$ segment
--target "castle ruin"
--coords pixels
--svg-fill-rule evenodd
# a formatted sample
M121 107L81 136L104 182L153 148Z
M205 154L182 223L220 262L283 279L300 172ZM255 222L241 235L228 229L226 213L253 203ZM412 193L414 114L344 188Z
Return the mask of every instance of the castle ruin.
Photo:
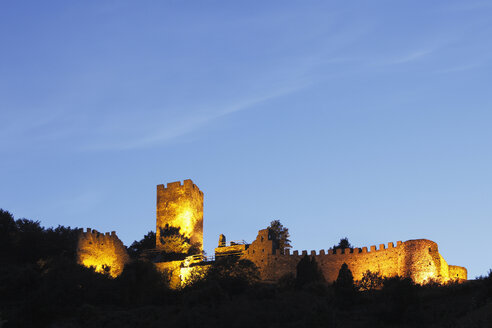
M304 256L314 257L320 268L326 281L331 282L336 281L341 265L346 262L355 280L360 280L366 271L377 272L386 277L398 276L411 278L417 283L425 283L432 280L443 282L454 280L462 281L467 279L467 271L464 267L448 265L438 250L438 245L431 240L423 239L393 242L376 246L314 251L298 251L280 250L272 237L272 232L268 228L259 231L257 237L251 244L230 242L227 246L225 235L220 234L218 246L215 250L215 258L234 256L251 261L258 267L261 279L266 282L274 282L286 274L295 273L297 265ZM156 242L155 251L163 251L167 253L189 254L190 245L194 245L194 255L181 259L154 261L159 270L168 274L171 286L176 287L183 285L193 269L193 265L199 264L202 271L211 262L205 262L201 253L203 249L203 192L189 179L182 182L174 182L157 186L156 227ZM101 236L90 231L81 235L79 246L79 263L86 265L97 265L97 271L103 270L103 262L112 268L111 276L118 276L128 259L118 246L121 242L114 234Z

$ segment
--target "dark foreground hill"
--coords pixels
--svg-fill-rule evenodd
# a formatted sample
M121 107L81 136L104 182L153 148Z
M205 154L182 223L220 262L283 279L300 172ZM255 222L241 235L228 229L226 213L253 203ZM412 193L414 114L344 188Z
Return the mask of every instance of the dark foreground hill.
M149 261L135 260L125 267L122 275L115 279L75 264L75 249L79 230L63 227L44 229L39 223L28 220L16 220L7 212L0 210L0 327L269 327L492 327L492 273L473 281L442 286L436 283L423 286L413 284L410 280L401 278L381 280L375 278L368 284L354 284L349 273L342 269L336 284L326 284L316 272L316 264L306 259L296 275L286 276L277 284L260 284L250 263L238 263L233 259L216 262L207 276L188 287L177 291L168 288L166 280Z

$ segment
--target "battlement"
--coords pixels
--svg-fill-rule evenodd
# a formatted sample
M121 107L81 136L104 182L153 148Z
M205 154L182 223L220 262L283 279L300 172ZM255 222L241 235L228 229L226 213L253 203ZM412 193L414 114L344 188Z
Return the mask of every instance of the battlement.
M367 270L378 272L387 277L397 276L408 277L418 283L424 283L430 279L441 279L445 282L451 278L465 280L467 275L466 269L460 267L448 266L438 251L438 246L435 242L425 239L408 240L404 242L400 241L362 247L340 249L291 251L287 249L283 254L276 249L270 249L271 240L267 239L266 230L260 230L255 241L251 245L244 255L248 259L253 261L259 268L262 279L271 281L275 281L284 275L295 271L301 257L308 256L315 258L318 265L327 281L336 281L341 265L347 264L353 275L354 279L359 280Z
M183 181L184 182L179 181L167 183L167 185L161 184L157 185L157 192L167 191L172 192L181 190L186 189L190 189L198 191L203 197L203 192L195 185L191 179L187 179Z
M94 241L97 241L103 243L103 242L114 241L118 240L119 242L119 238L117 236L115 231L108 232L102 233L96 230L97 229L86 228L86 232L82 231L80 234L80 238L91 239Z
M379 252L398 248L403 244L402 241L397 241L396 247L393 242L389 242L386 248L386 244L379 244L379 249L375 244L369 247L356 248L334 249L328 249L326 253L324 249L318 251L312 250L308 253L307 249L302 251L296 250L292 252L288 249L285 250L285 254L280 254L280 256L302 256L307 255L314 256L337 255L361 254Z

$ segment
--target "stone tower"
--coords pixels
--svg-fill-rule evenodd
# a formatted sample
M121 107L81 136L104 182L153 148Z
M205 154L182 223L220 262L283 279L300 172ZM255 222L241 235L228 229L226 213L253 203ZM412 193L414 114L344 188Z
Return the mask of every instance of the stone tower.
M165 249L164 245L165 241L160 237L165 228L180 228L179 233L185 237L190 239L191 243L199 248L200 252L203 250L203 192L189 179L183 181L182 185L180 181L176 182L168 183L166 187L163 185L157 185L156 231L156 249ZM177 249L176 252L181 252Z

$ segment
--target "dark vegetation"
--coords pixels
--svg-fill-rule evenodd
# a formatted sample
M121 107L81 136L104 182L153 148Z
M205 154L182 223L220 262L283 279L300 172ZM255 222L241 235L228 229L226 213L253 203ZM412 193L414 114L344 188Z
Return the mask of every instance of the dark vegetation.
M284 227L279 220L273 220L270 224L269 228L272 235L272 240L273 240L280 251L281 254L284 254L285 250L290 248L292 247L290 244L291 240L289 239L290 235L288 229L289 228Z
M352 246L347 237L343 237L345 238L340 239L340 241L338 245L335 245L331 248L336 251L341 249L342 250L346 249L346 248L350 249L354 247Z
M386 279L368 271L360 282L355 281L348 267L342 265L336 283L326 283L315 260L307 256L299 262L296 274L285 275L277 284L266 284L259 281L257 269L251 262L227 257L215 262L205 278L196 277L191 285L178 291L170 290L162 276L150 261L140 256L150 247L153 236L149 234L128 248L134 259L116 280L76 264L75 255L78 230L64 227L45 229L37 221L15 220L7 211L0 211L0 326L7 327L279 327L492 327L492 270L488 275L466 283L441 286L437 284L418 286L408 279L398 277Z

